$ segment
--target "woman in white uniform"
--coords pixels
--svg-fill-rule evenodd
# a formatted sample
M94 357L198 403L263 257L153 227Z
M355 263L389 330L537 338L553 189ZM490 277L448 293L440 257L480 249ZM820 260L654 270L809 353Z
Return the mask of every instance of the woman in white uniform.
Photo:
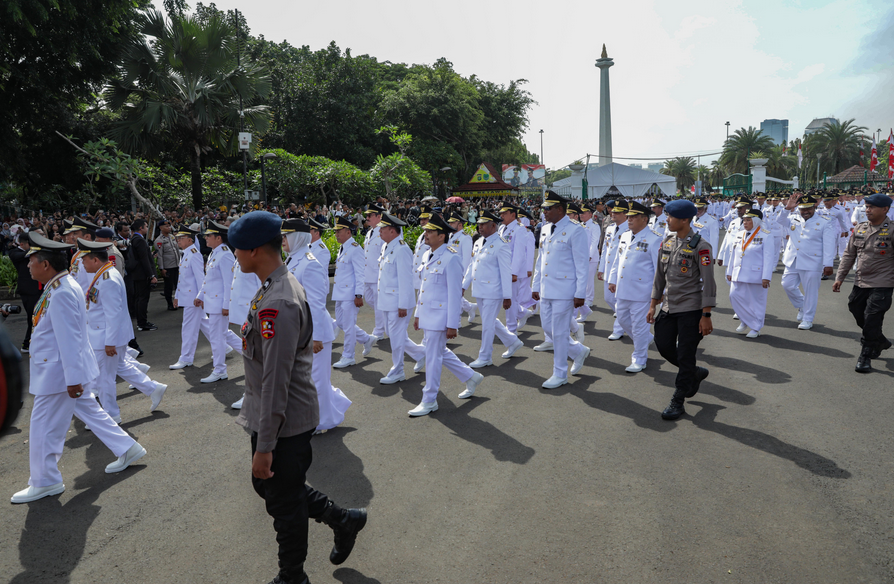
M751 208L743 216L740 230L730 252L726 275L730 284L730 301L741 322L735 332L746 335L748 339L758 337L764 324L770 281L778 259L776 253L775 242L771 231L761 226L762 218L762 211Z

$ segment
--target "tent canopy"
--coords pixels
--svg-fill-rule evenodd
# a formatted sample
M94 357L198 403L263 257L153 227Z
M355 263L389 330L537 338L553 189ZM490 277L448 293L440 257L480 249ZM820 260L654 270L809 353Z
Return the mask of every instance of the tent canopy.
M613 185L625 198L635 198L642 197L654 183L666 197L673 197L676 193L676 180L673 176L656 173L616 163L610 163L603 166L595 167L591 166L586 173L588 184L588 199L595 199L602 198ZM571 192L571 177L555 182L553 188L563 196L568 196Z

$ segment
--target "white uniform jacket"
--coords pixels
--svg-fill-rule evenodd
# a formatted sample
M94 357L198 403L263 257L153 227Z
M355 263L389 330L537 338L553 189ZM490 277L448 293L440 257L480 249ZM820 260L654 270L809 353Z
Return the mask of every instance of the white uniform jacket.
M262 284L257 275L253 273L246 273L242 271L237 260L232 268L233 274L229 304L229 323L241 325L245 322L252 299Z
M404 240L396 239L383 246L379 273L376 309L383 311L396 311L400 309L410 310L414 305L414 289L412 281L412 253Z
M465 273L462 282L462 289L467 289L471 286L472 297L486 299L512 299L512 275L510 270L511 254L507 241L501 237L497 232L488 237L480 237L474 244L471 262Z
M839 234L849 232L853 227L849 217L842 207L836 204L829 208L827 208L823 205L818 206L816 213L830 218L833 222L837 222L836 228Z
M315 242L312 242L309 246L311 252L319 263L324 267L328 275L328 270L331 259L331 252L321 238Z
M527 273L525 261L526 260L525 239L524 235L520 230L526 229L517 220L507 225L501 225L499 229L499 233L503 238L507 240L510 250L511 258L510 265L511 273L519 278L526 277Z
M629 231L629 225L626 221L619 225L612 223L606 230L602 256L601 255L598 272L605 274L611 266L617 251L619 241L621 236L624 232Z
M651 299L652 289L663 237L659 235L647 227L636 234L629 230L622 234L619 243L618 250L607 277L607 283L616 285L615 297L622 300L639 301L647 301Z
M667 215L663 213L660 216L652 215L649 220L649 228L663 239L667 235L671 233L669 230L667 223Z
M783 256L783 263L789 270L821 271L825 267L832 267L837 250L837 243L840 236L837 223L828 217L822 216L816 213L808 220L804 220L800 213L783 211L777 220L783 230L789 237Z
M44 311L38 317L38 307L34 308L37 322L33 329L30 347L30 393L34 395L49 395L67 391L67 386L90 383L98 377L99 371L88 337L84 293L73 278L67 274L49 283Z
M206 268L205 275L202 287L197 295L198 299L203 301L204 305L203 311L208 314L221 314L224 309L229 307L235 257L226 245L221 244L211 252Z
M742 219L739 217L735 217L728 225L726 234L723 242L719 250L716 255L716 259L723 261L724 265L728 265L732 260L732 249L734 246L740 230L742 226Z
M82 257L86 252L79 250L70 262L70 274L85 293L92 280L92 275L87 272L83 265Z
M536 256L535 241L534 233L529 229L525 227L525 261L524 266L527 271L533 273L534 265Z
M436 251L429 250L423 257L422 275L423 277L416 306L415 316L419 319L419 328L424 330L443 331L449 328L458 329L460 324L462 288L462 266L458 251L451 246L441 245Z
M719 244L719 232L720 226L718 221L707 213L699 217L693 217L691 225L694 231L701 235L711 246L712 253L716 256Z
M116 269L112 268L101 275L91 290L89 282L84 290L84 295L88 299L86 312L89 342L93 350L102 350L107 346L121 347L128 344L130 340L134 338L133 325L128 312L126 290L123 279ZM91 283L96 274L91 274Z
M421 273L422 261L423 255L431 248L424 241L424 236L421 232L417 240L413 256L413 282L415 290L419 290L422 278Z
M331 324L332 319L327 310L326 306L329 289L329 282L328 273L307 247L292 253L288 259L288 270L304 288L313 323L313 340L325 343L335 340L335 333Z
M589 260L590 264L598 266L600 259L599 245L601 241L601 228L592 218L584 223L590 237L590 243Z
M175 297L180 307L192 306L204 282L205 273L204 268L204 260L202 254L193 246L191 246L182 253L179 267L178 284Z
M332 297L332 301L339 301L354 300L357 295L363 295L364 281L365 257L363 248L352 239L341 245L336 261L336 269Z
M366 233L364 247L365 255L364 283L377 283L379 276L379 261L381 257L381 253L384 243L380 236L381 225L371 229Z
M732 277L732 281L744 283L760 284L764 280L770 280L778 262L775 252L775 246L771 232L761 225L757 234L752 238L752 233L746 232L744 228L740 230L735 243L732 247L730 262L727 267L726 274ZM743 247L747 244L747 248Z
M453 234L449 240L449 245L456 250L459 255L461 262L462 274L464 274L468 267L471 261L473 244L471 236L461 231L460 231ZM518 233L522 236L521 232Z
M542 299L557 300L569 300L575 298L585 299L589 266L589 238L585 229L578 223L565 216L558 223L545 225L542 229L539 261L535 269L531 290L539 293Z

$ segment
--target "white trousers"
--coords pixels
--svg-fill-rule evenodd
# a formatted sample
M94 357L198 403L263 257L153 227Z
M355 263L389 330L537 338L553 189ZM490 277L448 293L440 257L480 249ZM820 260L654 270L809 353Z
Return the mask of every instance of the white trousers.
M482 330L482 341L477 359L488 360L492 359L494 336L495 333L504 345L508 347L515 343L519 339L516 335L508 330L506 326L498 320L497 316L503 303L502 299L480 298L476 298L479 312L481 316Z
M573 304L573 299L563 300L541 299L541 318L545 333L548 333L554 345L553 352L554 364L553 375L562 378L567 378L568 374L567 358L575 359L585 352L585 347L570 337L568 333L572 322Z
M422 402L428 403L436 401L441 383L442 367L446 369L457 377L461 382L466 383L474 374L474 370L460 360L446 345L446 330L438 331L424 330L424 348L426 360L425 376L426 382L423 391Z
M747 283L732 281L730 288L730 300L732 307L742 323L752 330L761 330L764 324L768 297L768 289L763 288L761 284Z
M461 298L461 312L471 314L472 304L471 302L467 300L463 295Z
M798 309L803 310L803 321L813 322L816 314L822 273L821 271L794 270L785 268L782 278L781 284L793 306ZM803 288L803 292L799 289L799 285Z
M104 349L94 350L95 357L99 370L99 375L92 386L102 404L102 408L113 418L120 415L120 410L117 403L117 373L123 368L130 367L137 373L148 379L148 377L133 365L125 364L126 351L127 345L116 347L117 356L108 356ZM150 380L151 390L147 392L148 387L146 383L141 383L140 391L150 394L155 388L155 383Z
M636 301L616 299L617 321L634 342L634 350L632 354L632 362L638 364L645 365L647 360L648 348L654 338L650 330L650 326L646 320L649 310L650 300L642 301Z
M231 347L236 351L241 352L243 347L242 338L237 334L230 329L228 324L225 332L226 338L226 344Z
M585 305L588 307L594 305L596 275L598 271L599 261L594 262L590 262L588 268L588 277L586 290Z
M607 281L608 274L605 274L604 287L604 298L608 306L617 314L616 297L614 293L610 292L608 287L609 285ZM613 323L613 333L617 335L623 334L624 330L616 317Z
M221 314L208 314L209 333L208 338L212 348L213 370L213 374L220 375L227 375L226 359L227 337L229 318Z
M517 281L511 283L512 297L512 304L510 308L505 311L506 327L513 334L517 331L518 321L521 315L519 307L519 298L521 295L521 281Z
M355 305L353 300L335 301L335 313L337 326L344 331L344 341L343 345L342 358L353 359L355 354L355 349L357 342L364 344L368 339L369 335L355 324L359 310Z
M517 298L513 298L513 304L516 305L517 311L517 319L521 318L522 311L531 305L527 303L533 302L532 297L532 291L531 287L532 277L526 276L524 277L520 277L518 281L519 287L519 294Z
M378 286L376 282L364 284L364 301L374 310L375 320L374 328L371 334L380 338L384 336L387 327L385 319L384 312L377 309L377 300Z
M136 442L114 422L108 413L99 406L92 391L85 388L81 397L73 399L65 392L35 396L31 417L29 438L30 474L29 485L36 487L45 487L62 482L62 475L58 468L58 462L62 454L65 440L73 415L87 424L99 440L117 457L122 456Z
M209 321L203 309L195 306L183 306L183 320L181 334L181 350L179 361L186 363L193 363L200 329L210 343L212 334L209 325Z
M137 367L138 363L129 353L128 349L125 345L123 352L121 347L116 348L120 358L117 363L117 375L127 382L133 385L140 391L145 394L150 395L156 388L155 382L145 373ZM97 361L99 364L99 357L97 354Z
M424 347L410 340L407 333L407 328L410 316L398 317L398 311L382 311L383 317L390 340L392 356L392 367L386 375L390 377L404 374L403 356L405 352L413 361L419 361L425 354Z
M318 396L320 421L317 430L326 430L336 427L344 421L345 413L352 403L340 389L331 387L332 360L332 342L324 342L321 352L313 354L312 377Z

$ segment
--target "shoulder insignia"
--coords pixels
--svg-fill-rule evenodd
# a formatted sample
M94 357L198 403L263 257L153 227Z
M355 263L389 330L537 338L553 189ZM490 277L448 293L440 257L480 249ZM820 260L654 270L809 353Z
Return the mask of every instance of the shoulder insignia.
M509 243L509 240L502 236L500 236L500 239L505 243Z
M771 233L771 231L767 229L763 226L761 226L761 231L764 233Z
M580 225L580 222L577 220L576 220L569 218L570 221L575 224Z
M399 245L406 245L406 242L402 239L399 240Z
M450 246L447 246L447 248L450 252L455 253L457 253L457 250L454 248Z
M831 220L831 217L827 215L820 215L824 220L829 221Z
M51 288L55 289L59 287L61 284L62 283L58 280L57 280L52 284Z
M315 256L310 252L307 252L306 254L306 258L310 260L316 260Z
M359 245L356 241L352 241L352 246L357 247L359 247Z
M110 279L111 276L109 272L104 272L102 278L103 280L107 280Z
M228 252L228 249L226 245L222 245L221 248L222 246L222 251L226 252L227 250Z
M191 249L192 253L198 253L198 249L197 251L195 247L192 247Z

